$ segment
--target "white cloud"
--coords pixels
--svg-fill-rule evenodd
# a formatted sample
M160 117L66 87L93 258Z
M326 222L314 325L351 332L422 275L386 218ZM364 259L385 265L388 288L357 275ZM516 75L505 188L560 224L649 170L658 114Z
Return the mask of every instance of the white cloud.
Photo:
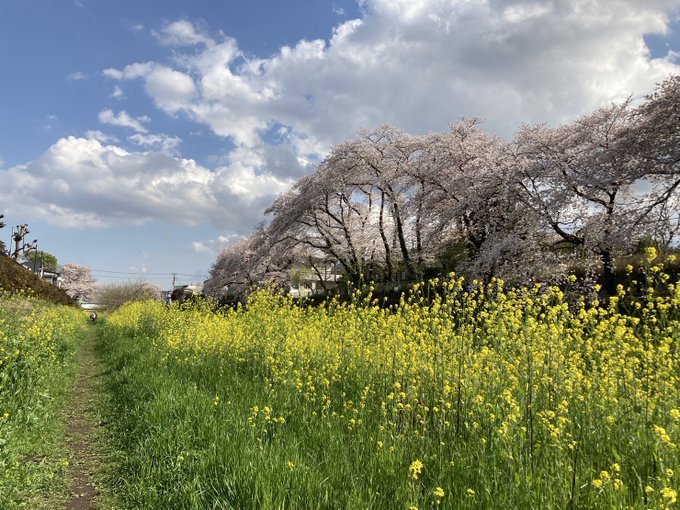
M112 79L145 79L145 90L161 109L170 113L183 113L222 136L230 137L238 147L259 148L269 127L281 124L289 128L285 143L301 161L317 158L333 145L353 136L358 130L389 122L416 133L442 129L464 115L485 117L487 129L509 136L523 123L546 122L553 124L568 121L601 105L651 91L654 85L680 69L674 57L652 60L642 36L668 31L669 9L680 6L678 0L639 1L635 0L488 0L484 2L437 0L362 0L362 18L337 25L329 40L302 40L266 59L244 55L232 38L211 39L205 30L186 20L168 24L157 36L164 44L192 47L188 54L175 53L176 69L149 62L132 64L121 70L104 71Z
M158 67L149 72L145 77L145 89L150 96L153 97L158 107L167 112L171 113L186 107L191 101L196 93L196 87L191 77L184 73L164 67Z
M670 9L680 7L680 0L538 0L361 0L362 17L339 24L326 40L302 40L266 58L243 54L235 40L222 35L211 37L206 28L184 19L165 25L155 36L172 51L171 65L148 61L102 71L105 77L115 81L141 80L149 97L166 113L185 116L232 140L237 145L214 170L171 155L180 139L147 132L148 119L106 109L99 113L100 122L135 130L129 141L141 146L140 152L126 152L103 134L89 133L90 140L70 137L60 140L37 160L0 172L0 202L59 223L106 225L157 220L172 223L209 223L241 233L257 222L275 195L310 168L333 145L355 135L358 129L389 122L413 132L444 130L450 122L466 115L486 118L486 128L510 137L522 122L562 123L606 103L651 91L654 84L680 71L676 54L653 60L643 40L644 34L668 32Z
M67 79L71 81L78 81L87 80L88 78L87 74L83 72L79 71L72 73L68 75Z
M147 133L148 129L142 124L150 122L149 118L145 116L134 118L130 116L127 112L123 110L116 114L112 110L107 109L100 112L98 116L98 119L101 123L106 124L129 128L139 133Z
M115 84L113 92L111 93L109 97L115 99L122 99L126 96L125 95L121 87Z
M137 133L137 134L129 136L128 139L137 145L146 148L151 148L166 151L171 151L177 147L182 141L179 137L171 136L162 133L156 134L143 134Z
M144 30L145 29L144 25L140 23L135 23L137 24L131 24L127 26L127 29L133 32L140 32Z
M245 236L233 234L235 235L224 236L220 235L216 239L212 239L207 241L196 241L192 242L192 248L195 253L210 253L217 254L231 244L243 238Z
M85 138L96 140L103 144L112 143L117 143L118 139L114 136L106 134L101 131L97 130L88 130L85 134Z
M69 137L61 139L38 159L0 172L0 202L17 216L42 219L56 225L75 227L101 227L124 224L141 224L151 221L190 225L209 224L236 232L247 232L260 220L262 213L278 193L284 191L292 182L288 179L276 177L263 169L247 165L258 161L229 161L227 165L210 170L189 159L182 159L163 152L130 152L114 145L103 145L98 139Z
M149 62L145 63L137 63L126 66L123 70L111 69L106 69L102 72L106 77L116 80L131 80L139 78L144 79L146 92L153 98L157 106L168 113L173 113L182 109L189 110L192 101L197 93L197 87L190 75L159 64Z
M171 46L193 46L199 44L210 46L215 42L206 34L197 28L194 23L186 20L180 20L168 24L162 28L160 32L153 32L154 36L158 39L161 44Z

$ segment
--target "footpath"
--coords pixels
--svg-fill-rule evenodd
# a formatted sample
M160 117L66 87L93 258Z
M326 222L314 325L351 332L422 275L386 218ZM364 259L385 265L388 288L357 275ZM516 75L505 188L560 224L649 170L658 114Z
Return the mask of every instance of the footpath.
M70 453L70 461L67 474L69 489L68 497L65 506L65 510L89 510L99 508L97 501L100 494L96 481L102 465L102 453L99 445L98 430L100 423L97 412L96 389L97 379L102 374L95 357L96 325L91 325L80 351L74 386L69 404L66 410L66 443Z

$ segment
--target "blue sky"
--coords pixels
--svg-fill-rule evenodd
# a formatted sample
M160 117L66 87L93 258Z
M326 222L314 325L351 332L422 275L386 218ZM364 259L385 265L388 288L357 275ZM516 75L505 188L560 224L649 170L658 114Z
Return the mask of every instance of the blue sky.
M180 284L203 279L221 246L252 230L273 198L301 175L310 172L332 146L355 135L358 130L388 122L415 133L442 130L462 116L482 116L488 129L509 138L522 123L564 123L603 104L652 92L655 83L678 71L680 0L532 0L528 1L394 0L188 1L2 0L0 8L0 206L9 226L0 233L7 243L11 226L27 222L40 247L56 255L61 263L71 261L91 267L100 283L142 277L169 289L174 272Z

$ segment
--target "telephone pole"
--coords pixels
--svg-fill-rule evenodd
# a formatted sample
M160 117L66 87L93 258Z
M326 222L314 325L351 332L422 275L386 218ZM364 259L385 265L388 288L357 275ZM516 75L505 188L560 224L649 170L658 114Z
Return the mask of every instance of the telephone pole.
M5 246L4 242L0 241L0 255L4 254L5 252ZM4 215L2 214L0 214L0 229L4 228L6 225L4 221L2 221L4 217Z
M20 256L28 255L31 251L36 250L37 252L37 239L32 242L27 244L24 240L26 236L30 233L27 224L21 224L12 229L12 239L14 243L14 250L11 256L17 263Z

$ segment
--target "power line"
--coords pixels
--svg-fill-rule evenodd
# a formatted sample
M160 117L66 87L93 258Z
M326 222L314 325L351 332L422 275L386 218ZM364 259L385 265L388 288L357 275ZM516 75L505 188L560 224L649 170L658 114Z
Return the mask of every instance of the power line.
M109 279L119 279L128 280L129 278L128 276L106 275L94 275L95 277ZM164 280L170 278L167 276L149 276L151 277L146 277L143 279L156 280Z
M208 277L204 274L195 274L173 273L157 273L135 272L129 272L115 271L95 269L91 269L92 272L108 273L115 274L133 275L146 276L159 276L170 277L174 275L178 276L199 277Z

